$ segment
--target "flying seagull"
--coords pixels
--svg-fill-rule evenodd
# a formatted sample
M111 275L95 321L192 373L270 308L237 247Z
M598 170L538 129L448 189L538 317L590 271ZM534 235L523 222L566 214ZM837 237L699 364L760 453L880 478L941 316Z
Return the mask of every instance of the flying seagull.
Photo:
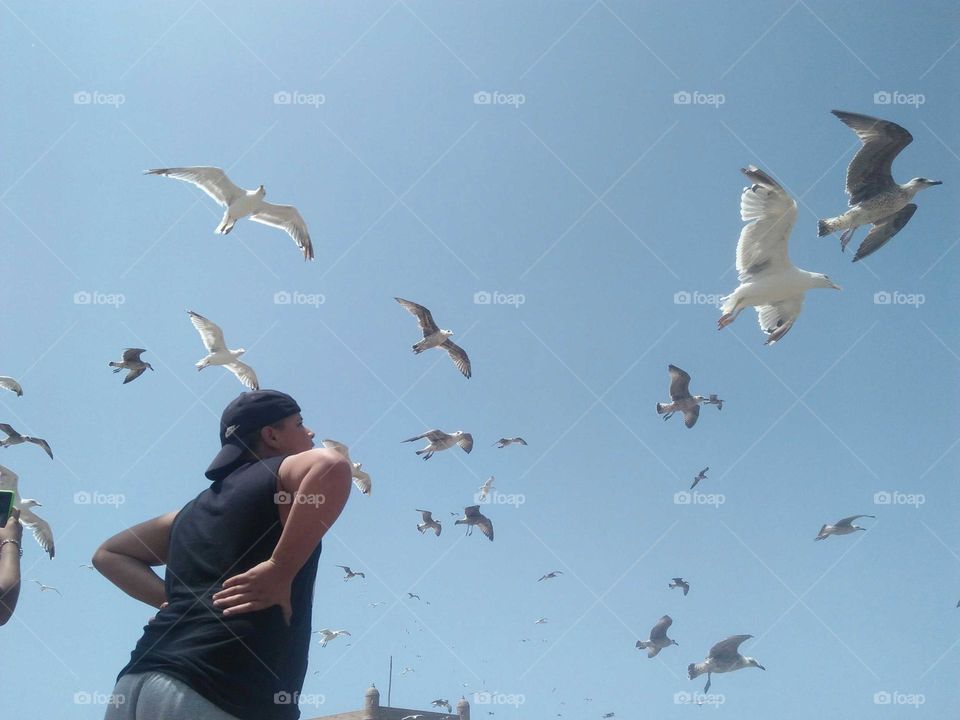
M113 372L117 373L124 369L129 370L122 384L126 384L134 380L144 373L146 369L154 370L151 364L141 360L141 354L147 350L136 348L127 348L123 352L121 361L117 362L111 361L107 365L114 368Z
M494 538L494 530L491 520L479 512L479 505L475 505L464 508L464 517L455 521L455 524L464 524L468 525L467 535L471 535L474 526L478 527L492 542Z
M682 578L673 578L671 583L668 584L668 588L682 588L684 596L688 595L689 589L689 583Z
M895 123L864 115L832 109L833 114L856 133L862 144L847 169L846 186L850 209L842 215L818 221L818 236L828 235L838 230L844 230L840 238L842 252L860 225L869 224L874 225L854 255L854 262L868 256L884 245L907 224L918 207L911 201L919 191L943 183L922 177L914 178L902 186L892 178L892 164L897 155L914 140L908 131Z
M23 396L23 391L21 385L14 378L6 376L0 376L0 387L14 392L18 396Z
M242 362L238 358L246 352L243 348L232 350L227 348L222 330L218 325L192 310L187 310L192 323L199 333L209 354L195 364L199 371L210 365L222 365L236 376L242 384L253 390L259 390L259 383L255 372L252 367Z
M194 167L169 168L146 170L145 174L161 175L188 182L200 188L226 210L222 219L214 232L225 235L231 231L238 220L248 216L254 221L284 230L294 241L303 254L305 260L312 260L314 256L312 244L305 222L294 206L276 205L263 201L266 194L263 184L255 190L247 191L235 185L219 167Z
M426 439L429 443L426 448L416 451L416 455L424 455L423 459L428 460L436 452L450 448L454 445L459 445L467 454L471 452L473 445L473 438L471 434L459 430L449 434L437 429L433 429L419 435L407 439L400 442L411 442L421 439Z
M54 591L62 597L62 593L56 588L52 586L46 585L39 581L34 579L32 581L40 586L40 592L50 590Z
M53 559L55 552L55 547L53 533L49 524L31 510L35 507L42 507L41 503L34 499L28 498L21 498L18 491L18 475L0 464L0 490L11 491L14 495L14 507L19 513L20 522L27 528L31 529L35 538L45 552Z
M344 566L336 565L345 571L344 581L350 580L352 578L357 576L361 577L365 579L365 574L362 572L353 572L349 566Z
M559 575L561 575L564 573L561 571L551 571L538 579L538 582L542 581L546 579L550 579L554 578Z
M702 470L696 475L690 488L691 490L696 487L698 483L706 478L706 473L709 469L709 465Z
M495 444L498 448L504 448L512 444L518 444L526 446L528 443L521 437L515 437L513 438L502 438L498 440Z
M490 476L478 489L478 500L481 502L485 501L489 492L493 487L494 476Z
M337 451L350 463L352 470L352 475L354 483L361 492L366 495L371 495L372 487L372 482L369 474L362 470L362 463L355 463L350 459L348 446L334 440L326 439L321 441L325 448L329 448Z
M840 520L833 524L826 524L822 526L817 536L813 540L822 540L832 535L844 535L853 533L858 530L865 530L866 528L854 525L853 521L863 517L874 518L877 516L869 515L854 515Z
M6 447L27 442L37 445L43 449L52 460L54 458L49 444L43 439L22 435L13 429L11 425L4 423L0 423L0 428L8 437L4 440L0 441L0 447Z
M428 529L434 529L436 537L441 534L441 525L440 521L433 519L431 511L418 509L417 512L421 513L423 522L417 524L418 531L422 534Z
M741 655L738 650L740 644L746 640L752 638L752 635L735 635L717 643L710 649L708 656L702 663L691 663L688 667L688 675L691 680L705 673L709 676L703 692L707 693L711 684L711 673L719 673L731 672L748 667L756 667L762 670L766 670L757 660L751 657Z
M690 375L683 370L671 364L668 368L671 380L669 390L672 403L657 403L656 407L657 413L663 415L663 420L667 420L676 412L682 412L684 416L684 421L687 428L691 428L696 424L700 409L700 403L717 405L718 409L722 409L722 401L714 395L707 397L700 395L692 396L689 391Z
M449 339L454 333L450 330L440 329L435 323L429 310L419 304L399 298L394 299L416 317L424 338L413 346L413 353L418 354L428 349L438 347L446 350L453 362L465 377L471 378L471 366L470 361L465 351Z
M412 599L415 598L419 601L421 599L419 595L408 592L407 591L408 597L408 599Z
M668 615L663 615L651 630L648 641L637 640L636 644L636 648L641 649L647 649L648 658L653 658L663 649L672 645L678 645L677 641L668 638L666 634L668 629L672 624L672 618Z
M435 707L445 707L448 713L452 712L452 708L448 700L444 699L436 699L431 702L431 705Z
M327 643L343 635L348 636L352 634L345 630L340 630L320 629L322 630L313 631L313 634L321 634L322 638L320 642L320 647L326 647Z
M740 285L729 295L723 298L722 315L718 322L718 329L726 328L748 305L756 308L761 329L767 336L766 344L774 344L787 333L800 314L806 291L813 288L830 288L840 290L826 275L799 269L789 261L788 241L797 216L797 204L774 179L753 165L741 170L753 184L743 189L741 197L741 219L748 222L741 230L736 252L736 265Z
M547 618L539 618L533 623L536 624L545 624L548 622Z

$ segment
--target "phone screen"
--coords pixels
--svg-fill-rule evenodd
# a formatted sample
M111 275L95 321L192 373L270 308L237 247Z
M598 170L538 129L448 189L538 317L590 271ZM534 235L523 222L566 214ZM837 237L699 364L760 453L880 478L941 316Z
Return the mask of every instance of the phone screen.
M14 493L11 491L0 491L0 527L5 527L11 512L14 498Z

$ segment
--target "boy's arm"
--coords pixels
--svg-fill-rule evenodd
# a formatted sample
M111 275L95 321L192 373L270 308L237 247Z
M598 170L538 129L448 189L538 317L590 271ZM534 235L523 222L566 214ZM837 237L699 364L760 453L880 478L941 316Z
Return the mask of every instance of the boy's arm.
M92 563L97 570L127 594L159 609L166 599L163 580L153 571L152 567L166 564L171 527L178 512L174 511L136 525L115 535L104 542L93 555Z

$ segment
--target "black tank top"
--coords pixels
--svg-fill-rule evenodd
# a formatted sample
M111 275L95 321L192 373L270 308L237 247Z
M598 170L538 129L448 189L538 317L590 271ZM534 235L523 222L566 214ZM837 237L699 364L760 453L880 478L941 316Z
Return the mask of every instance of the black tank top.
M292 619L288 628L278 607L227 617L212 605L212 597L226 579L269 559L283 531L274 497L277 490L277 473L282 456L243 466L202 492L179 512L172 526L165 578L167 605L147 627L119 676L157 670L175 677L225 711L244 720L294 720L300 716L297 701L307 668L314 584L321 548L320 544L296 576L291 587Z

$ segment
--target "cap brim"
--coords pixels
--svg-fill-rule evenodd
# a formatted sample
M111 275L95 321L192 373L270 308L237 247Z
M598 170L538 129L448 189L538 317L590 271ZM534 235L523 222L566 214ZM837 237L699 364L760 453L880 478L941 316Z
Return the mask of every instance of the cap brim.
M244 450L240 446L232 444L225 444L220 450L206 471L205 476L212 481L222 480L232 472L243 464L242 459L244 455Z

